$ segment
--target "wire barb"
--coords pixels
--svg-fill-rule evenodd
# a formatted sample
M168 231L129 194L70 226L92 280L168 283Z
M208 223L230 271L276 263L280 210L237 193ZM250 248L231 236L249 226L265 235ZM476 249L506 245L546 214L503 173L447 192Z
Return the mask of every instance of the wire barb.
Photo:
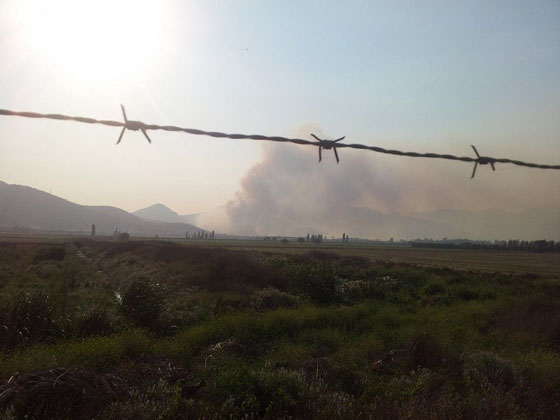
M313 143L318 146L319 150L319 162L323 161L322 160L322 149L328 150L332 149L335 155L336 160L338 165L339 161L339 158L336 147L337 145L336 143L346 138L344 136L335 140L325 140L321 139L317 136L315 134L311 133L310 135L316 139L318 143Z
M123 114L124 120L124 124L116 145L120 143L126 130L136 131L141 130L144 135L149 143L151 144L151 140L148 135L146 131L147 126L143 122L137 121L128 120L124 106L121 103L121 109Z
M471 145L477 157L474 166L471 178L472 179L474 178L476 173L477 167L479 164L482 165L490 164L490 167L491 165L493 171L495 171L495 167L494 165L495 159L490 157L480 156L475 146Z

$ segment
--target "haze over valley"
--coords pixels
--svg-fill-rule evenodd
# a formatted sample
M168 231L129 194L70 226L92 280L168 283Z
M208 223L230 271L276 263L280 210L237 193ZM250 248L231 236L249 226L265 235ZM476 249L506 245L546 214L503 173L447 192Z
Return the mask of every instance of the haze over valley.
M235 209L230 205L217 208L211 212L187 215L181 215L160 203L130 213L112 206L89 206L79 205L31 187L12 185L0 181L0 224L4 229L18 227L44 231L89 232L94 223L99 234L111 234L116 228L139 236L184 237L186 232L194 233L203 229L221 234L252 236L278 235L283 236L303 236L308 233L339 237L344 233L354 237L385 240L390 238L401 239L431 238L435 239L452 238L465 238L477 240L510 239L535 240L539 239L560 240L560 210L551 208L537 208L526 212L516 213L495 209L477 212L454 210L443 210L402 214L377 212L366 207L340 206L331 214L325 213L316 218L311 215L293 214L291 218L282 213L272 213L251 225L252 229L247 231L247 225L236 221Z

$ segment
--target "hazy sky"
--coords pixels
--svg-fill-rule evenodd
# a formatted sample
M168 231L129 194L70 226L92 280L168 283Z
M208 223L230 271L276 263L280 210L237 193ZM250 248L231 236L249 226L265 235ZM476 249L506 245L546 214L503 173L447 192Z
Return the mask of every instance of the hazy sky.
M305 134L301 127L314 126L330 138L346 135L347 140L391 148L471 155L470 144L475 144L483 154L556 164L560 163L560 1L546 1L268 1L44 1L0 0L0 108L121 119L119 104L125 104L130 119L219 131L279 135ZM120 129L66 122L0 117L0 181L37 187L81 204L110 204L132 211L161 201L181 214L209 210L232 200L255 165L264 160L259 142L219 140L176 133L151 132L152 146L139 133L127 132L120 146L115 146ZM387 173L398 173L402 195L421 185L443 185L438 199L429 201L403 199L365 203L380 211L410 211L444 207L475 209L498 207L516 211L543 205L560 207L560 172L535 170L499 165L495 174L483 166L474 180L470 180L471 165L391 157L362 152L367 163L387 168ZM309 154L308 166L318 165L315 154ZM328 153L322 165L337 165ZM341 151L341 165L345 165L345 154L358 152ZM384 185L391 186L391 177L385 177Z

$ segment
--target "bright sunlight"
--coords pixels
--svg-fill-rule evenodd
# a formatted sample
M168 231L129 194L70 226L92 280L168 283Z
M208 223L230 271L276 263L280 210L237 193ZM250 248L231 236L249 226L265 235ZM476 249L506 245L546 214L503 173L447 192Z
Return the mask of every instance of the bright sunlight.
M46 58L68 77L84 81L98 81L128 78L141 78L157 65L156 58L165 47L165 16L163 4L156 1L134 0L116 1L106 0L88 1L52 0L47 2L43 1L23 1L17 3L17 13L23 24L25 35L32 49Z

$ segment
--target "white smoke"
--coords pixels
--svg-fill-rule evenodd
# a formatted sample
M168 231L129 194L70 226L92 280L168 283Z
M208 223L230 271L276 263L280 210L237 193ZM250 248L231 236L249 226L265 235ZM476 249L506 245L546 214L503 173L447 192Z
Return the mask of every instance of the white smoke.
M491 208L503 208L511 210L523 210L541 204L558 205L558 197L551 201L542 200L549 194L540 194L531 184L519 185L526 174L523 170L492 173L487 166L479 167L475 180L469 179L472 166L459 162L387 156L360 150L338 149L341 161L337 166L333 151L323 151L323 162L318 164L317 148L287 144L263 144L263 159L251 168L242 181L240 189L226 207L230 219L231 233L251 235L303 235L310 232L338 235L344 232L364 237L382 237L385 230L371 224L377 214L367 209L387 214L427 211L446 209L481 210ZM295 133L300 137L308 137L311 132L323 135L319 129L308 126ZM403 238L420 232L399 232ZM393 230L398 230L399 219L394 219ZM550 183L551 188L558 190L557 184Z

